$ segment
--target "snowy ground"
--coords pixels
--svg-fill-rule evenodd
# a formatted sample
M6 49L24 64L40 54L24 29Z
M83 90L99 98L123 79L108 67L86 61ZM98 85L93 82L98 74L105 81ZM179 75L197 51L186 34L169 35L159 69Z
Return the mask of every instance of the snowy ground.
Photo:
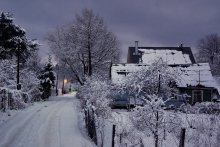
M175 112L175 115L176 114L181 117L182 123L180 124L180 128L179 127L175 128L175 133L170 133L166 132L166 140L162 140L159 145L161 147L175 147L179 146L179 140L178 136L180 135L180 129L181 127L186 128L186 132L185 141L186 147L220 147L220 140L219 136L220 132L220 127L219 123L220 121L220 117L219 115L203 114L187 114L179 112ZM126 110L114 110L112 113L113 120L112 121L116 126L116 128L115 147L125 146L126 143L128 147L129 146L135 145L135 147L140 147L140 139L138 138L142 138L143 143L145 147L154 147L154 140L152 136L145 135L139 131L134 128L129 117L129 116L131 112L127 112ZM106 130L108 131L112 129L112 126L107 126ZM170 111L166 111L166 114L174 113L174 112ZM120 134L122 135L121 138L121 144L119 143L120 141Z
M93 147L94 145L88 138L86 134L82 128L83 128L80 122L78 108L79 102L80 101L76 99L74 94L67 95L56 97L51 97L49 101L37 104L15 114L5 121L0 124L0 147Z

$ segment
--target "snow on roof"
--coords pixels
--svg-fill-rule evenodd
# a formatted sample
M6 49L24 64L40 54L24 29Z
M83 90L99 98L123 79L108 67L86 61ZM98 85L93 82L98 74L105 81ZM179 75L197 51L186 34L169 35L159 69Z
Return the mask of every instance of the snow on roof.
M185 54L181 51L165 49L156 50L154 49L137 49L142 52L142 59L143 63L151 64L156 60L158 60L158 58L162 58L163 61L167 62L168 65L179 64L190 64L192 63L188 54Z
M216 82L211 73L210 67L208 63L196 63L198 64L184 65L180 65L172 67L170 65L171 71L175 72L179 75L179 79L178 86L180 87L197 86L198 84L202 85L206 87L215 87L219 92L220 94L220 86L218 86L217 82ZM127 77L125 76L131 72L135 72L139 71L144 68L148 68L150 66L147 64L113 64L111 72L112 74L112 82L114 83L118 83L123 82L123 80Z
M172 67L179 75L180 79L180 83L177 84L181 87L193 86L197 86L198 84L202 85L206 87L215 87L220 93L220 88L217 87L219 87L215 79L213 78L209 64L210 63L196 63L198 64L193 64L186 67L181 66L173 67Z
M147 66L150 66L146 64L138 64L132 63L130 64L113 64L111 68L111 72L112 80L113 83L119 83L123 82L123 81L126 77L126 75L132 72L136 72Z

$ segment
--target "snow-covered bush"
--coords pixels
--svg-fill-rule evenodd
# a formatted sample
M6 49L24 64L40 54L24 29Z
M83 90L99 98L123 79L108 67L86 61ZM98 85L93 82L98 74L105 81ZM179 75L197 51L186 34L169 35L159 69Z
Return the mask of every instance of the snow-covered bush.
M11 109L19 110L17 109L22 109L26 107L28 102L29 98L28 94L18 90L12 90L5 88L1 88L0 86L0 110L4 111L4 112L8 109L13 110Z
M146 104L143 106L136 107L133 111L130 117L133 124L135 128L136 128L140 131L142 131L145 135L154 137L155 143L155 147L158 147L159 143L161 143L164 137L165 139L166 137L166 132L173 133L179 132L181 125L181 120L178 116L173 114L169 114L163 109L164 103L164 102L161 97L159 97L156 95L151 95L153 96L149 96L146 100Z
M93 77L87 79L84 85L79 87L78 90L77 97L80 98L82 107L86 110L93 112L94 117L96 126L96 130L98 138L98 144L99 146L103 146L104 145L103 143L105 134L104 130L105 124L105 120L109 117L111 113L111 109L109 105L110 99L109 100L110 90L110 86L107 81L103 81L98 78L93 76Z
M219 146L219 142L218 137L219 139L219 134L218 132L220 127L219 120L220 122L220 118L219 115L207 114L185 114L185 118L183 114L182 116L185 121L185 125L184 123L186 130L186 138L185 143L186 141L186 146L198 147L207 147L207 146L211 147L215 147Z
M20 82L22 86L21 91L26 93L30 96L30 100L33 101L40 100L41 98L41 93L39 90L39 79L37 78L37 74L33 71L28 68L30 67L25 67L20 70ZM0 87L9 89L14 90L16 90L16 64L15 66L16 61L14 60L1 60L0 65Z
M110 109L109 105L110 99L109 100L110 90L110 86L107 81L102 81L95 77L93 77L87 79L85 84L84 85L79 87L78 90L77 97L80 98L82 107L85 108L90 109L92 108L97 116L98 117L102 117L107 118L109 114Z
M186 105L181 108L181 109L184 113L181 114L184 120L185 121L184 126L186 129L186 141L185 141L187 146L198 147L196 146L203 147L207 147L207 146L211 147L215 147L219 146L219 140L218 140L220 135L219 133L220 123L219 125L220 117L219 112L220 104L218 103L208 102L205 102L201 103L196 103L196 104L192 106L190 105Z
M145 136L143 135L145 134L140 131L139 131L132 126L131 126L124 124L122 125L117 125L116 133L116 137L115 139L116 143L115 143L117 147L126 146L126 145L128 146L141 145L142 141L142 140Z
M209 102L203 102L201 103L196 103L195 105L191 105L189 104L181 106L180 110L183 112L188 113L196 114L200 113L213 114L217 113L215 114L220 114L220 103L218 102L219 103Z

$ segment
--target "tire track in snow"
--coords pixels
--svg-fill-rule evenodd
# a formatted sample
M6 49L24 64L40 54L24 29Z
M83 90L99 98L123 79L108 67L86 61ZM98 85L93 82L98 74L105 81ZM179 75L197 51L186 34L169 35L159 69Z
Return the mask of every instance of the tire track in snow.
M50 107L56 107L57 104L53 105L49 107L45 107L45 104L43 104L39 109L38 107L35 109L28 109L23 112L25 113L22 113L14 118L10 119L8 123L0 127L4 127L4 133L1 133L0 140L0 147L17 147L22 146L20 147L25 147L24 141L28 139L27 138L23 136L27 136L27 135L32 133L32 127L37 121L33 118L37 117L42 110L46 109L50 109ZM21 117L20 119L20 116L25 116L25 118ZM27 134L24 133L29 133ZM26 114L27 112L27 116ZM30 137L29 135L28 137Z
M54 97L49 101L36 105L30 107L19 113L15 116L10 119L0 126L0 147L87 147L91 147L96 146L90 142L89 138L85 135L83 135L80 129L78 122L78 107L79 101L73 95L69 96L65 96L59 97Z
M39 147L60 147L61 145L60 135L59 130L59 113L65 105L65 101L63 102L59 102L59 103L55 109L49 114L45 122L44 123L46 124L40 127L38 132L39 136L39 141L37 142L40 142Z

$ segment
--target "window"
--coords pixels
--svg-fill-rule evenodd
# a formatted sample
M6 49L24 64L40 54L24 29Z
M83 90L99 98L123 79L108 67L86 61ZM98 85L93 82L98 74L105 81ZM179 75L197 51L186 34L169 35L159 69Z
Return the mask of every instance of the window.
M203 91L201 90L193 90L192 93L192 104L195 104L197 102L203 102Z

